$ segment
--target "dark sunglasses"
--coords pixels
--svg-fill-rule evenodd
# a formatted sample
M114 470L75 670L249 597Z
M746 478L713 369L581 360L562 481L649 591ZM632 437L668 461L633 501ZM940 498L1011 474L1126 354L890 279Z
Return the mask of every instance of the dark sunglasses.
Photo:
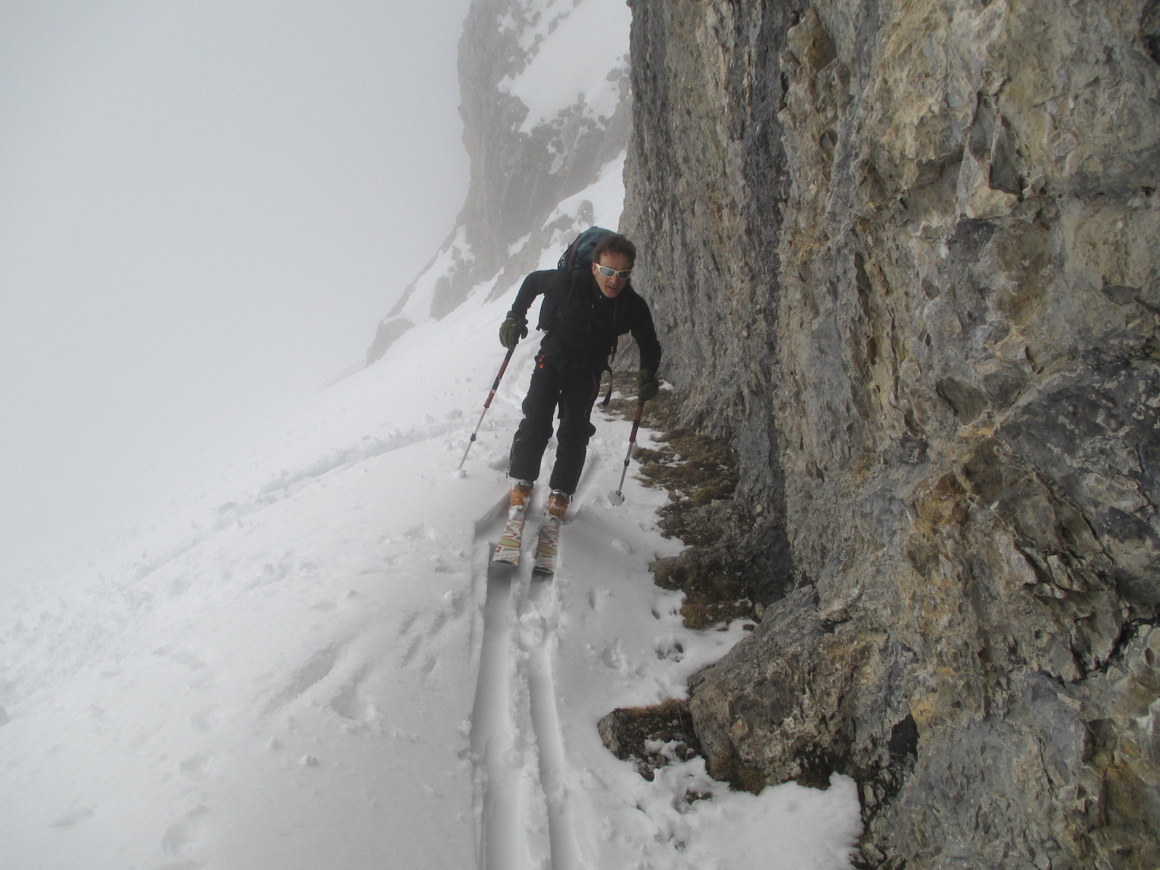
M598 264L593 264L599 273L606 278L610 278L614 276L622 280L628 280L633 269L621 270L615 270L606 266Z

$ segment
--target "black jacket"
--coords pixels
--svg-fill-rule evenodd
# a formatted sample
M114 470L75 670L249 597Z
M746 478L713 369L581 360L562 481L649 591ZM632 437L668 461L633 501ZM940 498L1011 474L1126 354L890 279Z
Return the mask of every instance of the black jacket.
M590 271L553 269L533 272L526 277L509 314L526 320L527 312L537 296L543 295L537 328L547 333L541 344L541 353L597 371L604 369L620 335L631 333L640 350L641 368L657 372L661 357L661 350L648 304L628 283L614 300L604 297Z

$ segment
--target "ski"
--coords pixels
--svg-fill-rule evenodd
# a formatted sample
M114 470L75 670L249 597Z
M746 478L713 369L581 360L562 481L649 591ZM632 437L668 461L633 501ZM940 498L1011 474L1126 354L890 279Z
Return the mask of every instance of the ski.
M545 579L552 577L556 571L560 525L560 518L553 516L548 516L539 531L533 573L534 577Z
M520 561L522 542L522 536L526 513L526 506L513 506L509 510L504 530L493 548L489 568L489 573L512 571L519 566Z

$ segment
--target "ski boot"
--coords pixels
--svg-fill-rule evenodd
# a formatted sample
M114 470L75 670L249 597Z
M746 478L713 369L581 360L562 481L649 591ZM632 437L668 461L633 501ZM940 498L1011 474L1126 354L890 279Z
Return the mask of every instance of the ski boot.
M533 486L531 481L516 481L509 494L509 508L504 530L493 552L492 561L516 567L519 563L522 541L522 532Z
M553 490L549 496L546 507L546 519L539 532L533 574L543 578L550 577L555 573L557 560L560 527L570 502L570 495L560 490Z

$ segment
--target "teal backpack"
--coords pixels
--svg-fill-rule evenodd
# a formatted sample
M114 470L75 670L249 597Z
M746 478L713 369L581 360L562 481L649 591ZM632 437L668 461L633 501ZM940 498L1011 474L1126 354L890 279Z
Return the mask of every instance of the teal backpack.
M561 270L587 269L592 264L592 251L603 238L616 233L611 230L593 225L579 234L566 249L559 259L557 268Z

